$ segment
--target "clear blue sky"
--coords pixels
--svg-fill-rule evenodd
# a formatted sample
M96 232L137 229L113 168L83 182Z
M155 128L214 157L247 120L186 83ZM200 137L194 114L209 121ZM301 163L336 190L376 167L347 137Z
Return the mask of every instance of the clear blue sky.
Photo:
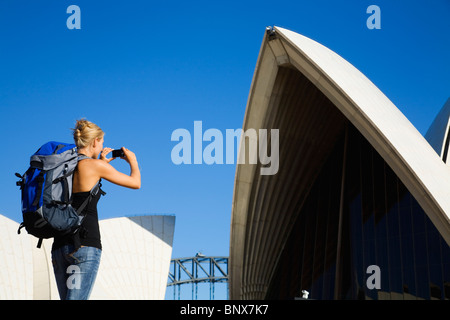
M142 188L138 191L119 188L105 181L104 188L107 194L99 204L100 219L139 214L174 214L176 218L173 257L191 256L200 251L207 255L228 255L231 209L236 165L174 165L171 160L171 151L177 142L171 141L171 133L179 127L193 132L193 121L202 121L204 130L212 127L221 130L241 128L253 74L266 26L277 25L305 35L335 51L359 69L383 91L421 133L425 134L433 119L450 95L450 0L412 1L395 0L313 1L174 1L1 0L0 5L0 109L2 148L0 159L0 213L16 221L21 222L20 193L15 184L15 172L23 173L28 167L29 156L44 142L51 140L72 142L71 131L76 119L83 117L96 123L106 132L105 146L116 148L126 146L137 154L142 174ZM377 4L381 10L381 30L369 30L366 26L367 6ZM66 8L73 3L81 8L81 30L68 30ZM128 166L116 159L112 164L128 173Z

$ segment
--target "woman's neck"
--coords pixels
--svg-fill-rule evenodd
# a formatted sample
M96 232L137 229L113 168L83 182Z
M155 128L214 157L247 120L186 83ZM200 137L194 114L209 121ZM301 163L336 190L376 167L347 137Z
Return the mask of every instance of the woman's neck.
M93 158L95 157L94 152L88 148L81 148L79 149L78 150L78 154L82 154L88 157Z

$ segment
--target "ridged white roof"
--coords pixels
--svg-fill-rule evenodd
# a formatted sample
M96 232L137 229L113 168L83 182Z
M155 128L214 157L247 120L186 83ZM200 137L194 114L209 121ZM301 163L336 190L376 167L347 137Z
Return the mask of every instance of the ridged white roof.
M450 121L450 97L441 109L428 130L425 137L430 144L436 152L442 159L445 142L449 133Z
M158 300L164 299L170 264L174 231L175 217L164 215L149 216L124 217L100 220L100 227L102 239L102 255L98 275L90 299L135 299ZM44 240L41 249L36 248L37 238L29 235L24 231L17 235L18 223L0 215L0 231L2 235L0 239L0 300L9 299L59 299L51 261L51 239Z
M266 32L260 51L251 86L243 126L243 131L251 128L256 130L263 129L272 114L270 108L272 101L278 101L278 92L274 88L280 67L296 69L329 99L332 103L361 133L389 165L418 202L445 240L450 246L450 171L427 141L394 104L362 73L339 55L313 40L283 28L276 27ZM268 189L270 178L261 179L256 171L258 165L237 165L233 197L230 245L230 299L238 299L242 297L257 299L263 298L270 278L271 267L270 263L277 260L277 255L282 246L289 228L289 220L270 206L284 196L278 188ZM277 226L275 233L267 232L266 224L273 224ZM256 204L253 197L257 193L265 195ZM280 156L280 167L283 160Z

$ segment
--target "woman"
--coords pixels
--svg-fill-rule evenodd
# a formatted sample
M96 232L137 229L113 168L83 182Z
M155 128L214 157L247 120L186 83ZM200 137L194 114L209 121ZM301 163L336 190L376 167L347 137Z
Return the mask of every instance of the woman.
M82 227L77 236L71 235L55 237L52 249L52 259L57 286L61 299L66 300L84 300L88 299L96 277L101 257L101 243L98 219L97 204L102 191L94 195L84 209L81 214L85 216ZM129 175L119 172L108 163L116 158L105 158L113 150L109 148L103 148L104 132L95 124L86 120L77 120L73 135L78 153L90 157L79 161L73 179L72 205L76 210L89 195L92 188L98 183L101 178L118 185L134 189L139 189L141 184L140 172L135 154L126 148L122 148L124 155L123 159L129 163L131 171ZM79 235L80 248L74 245L79 242L73 240Z

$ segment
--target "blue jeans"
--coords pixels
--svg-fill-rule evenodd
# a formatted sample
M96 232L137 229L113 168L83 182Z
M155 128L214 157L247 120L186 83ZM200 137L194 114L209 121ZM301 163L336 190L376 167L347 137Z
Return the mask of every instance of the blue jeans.
M100 249L93 247L80 247L75 253L73 245L66 245L58 249L52 251L52 262L58 289L61 300L87 300L89 297L95 281L100 263L101 253Z

